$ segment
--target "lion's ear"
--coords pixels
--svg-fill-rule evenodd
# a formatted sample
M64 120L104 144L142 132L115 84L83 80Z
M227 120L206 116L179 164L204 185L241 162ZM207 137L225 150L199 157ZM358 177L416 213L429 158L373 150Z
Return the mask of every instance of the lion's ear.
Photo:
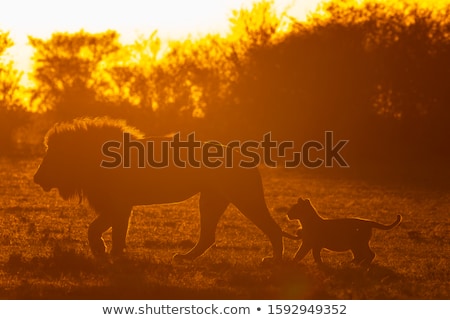
M310 199L304 199L304 202L310 204Z
M303 198L299 197L297 203L300 203L304 201Z

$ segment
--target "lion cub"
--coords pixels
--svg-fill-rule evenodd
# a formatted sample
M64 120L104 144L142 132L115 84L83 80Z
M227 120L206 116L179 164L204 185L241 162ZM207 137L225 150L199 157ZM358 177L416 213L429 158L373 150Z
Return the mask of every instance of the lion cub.
M308 199L299 198L297 203L287 213L289 220L299 219L303 227L297 231L297 235L303 239L303 243L295 254L294 261L300 261L312 250L314 258L317 264L322 264L322 260L320 254L322 247L334 251L342 251L351 250L354 256L353 263L369 266L376 254L370 249L369 244L373 228L388 230L393 228L401 222L402 217L397 214L397 220L390 225L386 226L373 221L353 218L335 219L323 219L317 212Z

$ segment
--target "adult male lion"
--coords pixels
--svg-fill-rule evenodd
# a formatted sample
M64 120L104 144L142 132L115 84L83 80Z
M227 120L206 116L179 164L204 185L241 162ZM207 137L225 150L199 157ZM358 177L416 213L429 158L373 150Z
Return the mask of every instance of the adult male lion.
M127 166L118 166L114 168L106 168L100 164L110 164L111 157L105 157L105 143L113 141L117 153L126 151L123 145L118 146L118 142L123 141L125 131L134 142L154 143L153 159L163 159L161 143L171 139L164 137L144 139L139 131L126 125L122 122L105 118L90 119L86 118L67 123L57 124L49 130L45 138L47 152L34 177L34 181L46 191L56 188L64 199L76 196L84 197L99 215L90 225L88 231L89 244L94 255L102 255L107 251L101 235L112 227L112 255L121 254L124 249L130 214L134 205L143 205L180 202L200 192L200 235L197 243L188 253L176 254L176 258L194 259L204 253L215 241L215 230L220 217L231 202L260 229L269 237L273 247L273 259L281 259L283 251L282 232L271 216L265 202L260 174L257 168L243 168L237 165L240 155L234 153L233 165L210 168L203 166L196 168L190 166L180 167L171 162L167 167L155 168L147 165L142 168L137 158L131 158ZM215 144L216 148L226 148ZM140 148L134 148L136 153Z

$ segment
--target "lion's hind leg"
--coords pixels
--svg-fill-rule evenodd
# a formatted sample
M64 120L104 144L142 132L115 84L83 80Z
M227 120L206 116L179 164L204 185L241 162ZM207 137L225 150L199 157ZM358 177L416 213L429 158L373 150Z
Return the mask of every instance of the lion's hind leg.
M234 203L238 209L258 227L269 239L272 245L273 249L273 257L267 257L263 259L263 262L269 262L272 260L277 261L277 262L282 260L284 248L283 241L283 232L279 226L272 217L264 201L259 201L255 200L256 205L251 205L240 203Z
M174 255L174 260L183 259L193 260L202 254L215 243L215 234L217 225L220 218L229 204L229 201L220 196L215 193L209 192L202 192L200 196L199 207L200 205L200 234L198 242L191 250L184 254L180 254L178 253Z

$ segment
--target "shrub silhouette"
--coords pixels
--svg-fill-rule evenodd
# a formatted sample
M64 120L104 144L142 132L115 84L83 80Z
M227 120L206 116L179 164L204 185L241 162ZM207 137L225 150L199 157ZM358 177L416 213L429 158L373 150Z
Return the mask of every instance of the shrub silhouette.
M318 11L305 21L297 21L275 11L273 2L262 1L248 8L233 11L228 34L210 34L197 38L192 37L163 44L156 31L130 45L122 45L115 30L92 34L82 30L76 33L56 33L48 40L30 37L30 44L35 48L33 78L35 85L31 91L31 103L34 108L46 113L51 122L82 116L106 115L121 118L151 134L196 130L199 137L225 140L258 138L270 130L274 137L300 141L321 138L324 130L334 130L337 137L351 140L346 152L351 166L384 165L402 168L413 159L419 164L440 161L444 163L450 157L446 142L450 96L448 88L450 39L448 35L450 6L429 7L404 1L389 2L337 0L323 3ZM10 72L10 79L17 79L18 75Z

